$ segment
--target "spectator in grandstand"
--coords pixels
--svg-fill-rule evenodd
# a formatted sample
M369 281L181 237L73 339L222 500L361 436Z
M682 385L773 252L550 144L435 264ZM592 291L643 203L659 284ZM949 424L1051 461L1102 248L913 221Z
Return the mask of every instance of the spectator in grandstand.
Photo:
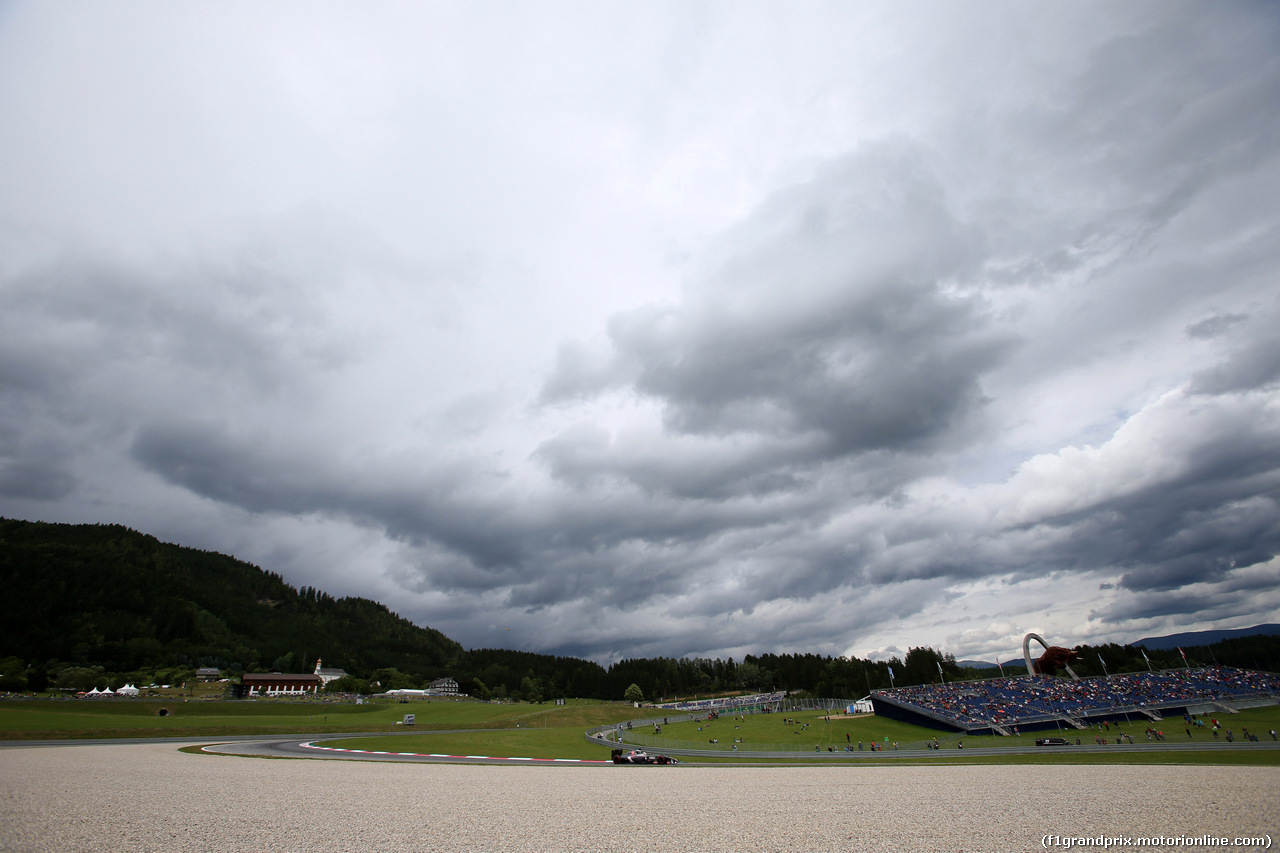
M1137 673L1072 680L1040 675L899 688L887 691L874 691L874 695L900 705L921 710L962 728L1009 725L1020 735L1019 723L1064 720L1079 727L1087 718L1122 713L1138 713L1153 717L1161 706L1174 707L1188 700L1215 701L1280 695L1280 677L1271 674L1214 667L1156 673ZM1103 720L1099 728L1110 731L1110 721Z

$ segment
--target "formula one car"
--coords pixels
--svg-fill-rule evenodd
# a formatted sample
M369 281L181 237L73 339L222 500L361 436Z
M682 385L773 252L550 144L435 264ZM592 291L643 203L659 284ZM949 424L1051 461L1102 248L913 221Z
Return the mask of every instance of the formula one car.
M615 748L612 752L612 761L616 764L648 764L667 765L678 764L677 759L662 755L651 755L641 750L634 750L626 751Z

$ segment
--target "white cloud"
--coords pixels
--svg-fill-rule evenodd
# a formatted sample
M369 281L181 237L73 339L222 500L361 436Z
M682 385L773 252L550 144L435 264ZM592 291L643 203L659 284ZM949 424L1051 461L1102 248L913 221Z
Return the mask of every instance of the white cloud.
M1274 619L1280 364L1274 339L1280 73L1274 20L1253 6L1174 4L889 8L876 4L716 7L547 4L513 9L411 3L355 12L339 4L206 8L157 4L123 11L13 3L0 19L0 509L5 516L128 524L172 541L230 552L334 593L369 595L472 646L503 644L593 657L943 647L961 657L997 654L1030 625L1067 643Z

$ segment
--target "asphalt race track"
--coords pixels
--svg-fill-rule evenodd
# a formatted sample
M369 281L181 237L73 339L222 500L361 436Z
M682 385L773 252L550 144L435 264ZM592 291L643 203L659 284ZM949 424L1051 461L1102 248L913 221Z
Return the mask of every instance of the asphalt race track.
M1025 745L986 748L926 750L895 750L848 752L757 752L742 750L735 753L706 750L650 750L679 758L682 764L696 763L699 758L734 758L755 762L759 761L834 763L879 762L888 760L935 761L942 763L958 757L996 756L1013 754L1152 753L1195 751L1228 752L1243 750L1280 750L1278 742L1194 744L1172 742L1099 745L1081 738L1081 745L1038 747L1030 737ZM252 757L299 758L423 763L576 765L609 765L609 760L537 758L510 756L490 756L355 750L315 746L317 742L347 738L385 735L337 733L329 735L296 736L292 738L248 739L213 744L203 747L205 752Z
M649 769L603 764L371 755L335 760L293 760L309 753L302 738L256 738L219 746L260 756L190 754L178 748L210 741L8 746L0 749L0 853L261 853L266 850L296 853L421 853L587 851L591 853L731 853L786 850L790 853L900 853L904 851L1015 853L1056 848L1046 838L1175 837L1260 838L1259 844L1175 844L1198 850L1268 849L1280 825L1280 768L1191 766L958 766L942 761L913 766L855 761L795 763L787 766L686 765ZM1131 849L1172 849L1146 844Z
M570 765L612 765L611 760L565 759L412 753L354 750L314 746L317 741L354 737L349 734L311 736L308 740L288 739L258 740L213 744L202 747L204 752L262 758L300 758L337 760L392 761L414 763L499 764Z

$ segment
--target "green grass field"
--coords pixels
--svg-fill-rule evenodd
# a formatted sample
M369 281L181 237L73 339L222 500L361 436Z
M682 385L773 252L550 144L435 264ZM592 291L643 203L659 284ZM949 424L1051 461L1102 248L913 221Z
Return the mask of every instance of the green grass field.
M324 741L323 745L342 748L426 754L473 755L509 757L583 759L606 760L610 758L611 747L586 742L583 737L584 728L573 726L556 726L545 728L531 728L526 730L459 733L417 734L386 737L348 738Z
M395 752L547 758L608 759L610 746L585 741L587 729L656 715L654 708L637 710L626 704L574 700L563 706L443 701L373 702L361 705L289 700L214 701L100 700L0 700L0 740L136 737L217 738L221 736L385 732L390 736L326 740L325 745ZM864 743L864 752L838 759L860 764L904 762L891 756L895 740L902 750L915 750L936 736L942 748L915 760L954 764L1094 764L1103 763L1280 765L1280 749L1257 749L1151 752L1126 751L1122 746L1107 754L1075 754L1062 750L1027 755L973 756L974 748L1025 746L1038 735L1029 732L1021 737L963 737L966 750L956 748L961 737L874 716L828 719L820 712L793 712L750 716L738 721L728 714L715 721L670 723L656 736L651 727L635 726L627 739L657 753L681 748L724 751L722 758L696 758L698 762L746 763L751 759L731 753L735 737L742 751L794 751L796 763L833 761L826 748ZM1280 706L1220 715L1219 720L1239 736L1244 727L1269 740L1268 730L1280 727ZM1180 717L1157 724L1143 720L1125 728L1139 744L1147 742L1143 731L1148 724L1164 728L1168 743L1212 743L1211 733L1194 729L1189 740ZM1072 730L1062 735L1090 744L1097 732ZM885 755L872 754L865 748L873 739L883 745L890 738ZM413 729L397 724L407 712L416 715ZM825 754L821 759L814 756L814 746Z
M1280 728L1280 705L1216 716L1224 729L1215 739L1207 723L1204 729L1187 726L1181 717L1170 717L1158 723L1136 715L1128 724L1113 725L1101 731L1065 727L1060 731L1028 732L1016 737L991 735L981 736L947 733L870 715L828 718L820 712L750 715L738 720L727 714L714 721L674 722L663 727L660 735L651 727L633 729L630 739L656 751L667 749L717 749L731 752L736 738L740 750L813 752L831 747L842 750L848 745L857 751L860 741L866 751L873 742L891 751L896 741L900 749L920 749L935 739L942 749L955 749L962 740L966 748L1007 748L1024 746L1037 737L1060 736L1092 745L1096 736L1105 736L1113 745L1118 732L1128 733L1136 743L1147 743L1145 731L1149 726L1164 732L1167 743L1209 743L1225 741L1225 730L1230 727L1239 741L1245 728L1269 740L1268 730Z
M370 702L362 705L297 700L193 701L62 699L0 701L0 740L136 737L192 737L350 732L405 731L405 727L397 724L410 712L416 716L415 730L462 729L485 730L520 727L576 727L579 737L586 728L624 720L636 712L629 704L592 701L572 702L565 705L494 704L456 701Z
M844 747L846 733L854 750L861 739L865 751L843 759L860 764L904 762L891 756L895 739L901 750L921 749L926 739L938 738L941 749L916 760L956 764L1099 764L1122 763L1157 764L1229 764L1280 765L1280 750L1262 750L1214 751L1125 752L1122 746L1108 754L1074 754L1059 751L1026 755L1013 752L1003 756L975 756L957 748L960 737L875 716L828 720L819 712L793 713L777 715L754 715L735 721L730 714L715 721L673 723L663 727L662 736L652 735L653 727L633 727L626 739L656 753L675 749L722 750L725 757L690 759L698 761L746 763L755 759L732 755L733 738L743 738L739 750L768 751L795 750L795 762L832 762L826 746ZM583 733L587 726L559 726L550 718L548 727L516 732L446 733L390 737L350 738L323 742L327 746L393 752L545 758L608 758L609 747L584 742ZM1219 721L1239 734L1242 726L1262 734L1280 725L1280 708L1252 709ZM1024 747L1034 742L1035 734L1018 737L964 737L965 747ZM1168 743L1178 743L1175 732L1187 740L1183 727L1171 728L1179 718L1162 722ZM873 738L883 744L888 736L888 753L880 757L866 749ZM1097 732L1073 730L1071 738L1090 744ZM1136 742L1147 743L1142 726L1128 728ZM1208 743L1213 735L1196 735L1193 741ZM789 726L783 721L789 717L797 722ZM815 745L824 756L815 759ZM651 708L639 712L650 717ZM795 739L779 738L779 732Z

